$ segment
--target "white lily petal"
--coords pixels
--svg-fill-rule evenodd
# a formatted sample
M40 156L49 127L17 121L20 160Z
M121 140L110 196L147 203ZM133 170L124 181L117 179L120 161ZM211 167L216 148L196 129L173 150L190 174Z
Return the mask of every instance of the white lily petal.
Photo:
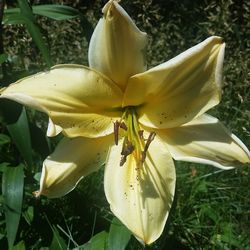
M49 118L47 131L47 135L48 137L52 137L57 135L61 132L62 132L63 129L59 126L54 124L50 118Z
M59 197L64 195L74 189L77 184L82 178L95 171L99 169L105 162L109 147L113 139L113 135L108 136L99 138L89 138L79 137L70 139L64 138L59 144L53 153L44 161L43 166L42 173L40 181L40 190L36 192L36 196L45 195L51 198Z
M83 136L92 137L104 136L113 132L113 119L120 117L120 112L116 109L121 106L122 94L121 90L109 79L100 73L83 66L75 65L59 65L52 68L50 71L33 75L20 80L3 90L1 94L1 98L7 98L42 111L47 113L54 124L60 127L52 127L57 131L47 132L53 134L58 133L61 127L66 135L70 137Z
M146 64L144 56L144 50L147 40L146 33L141 32L136 26L132 20L122 7L115 1L112 0L107 3L103 9L104 17L100 19L95 29L90 42L89 49L89 55L88 53L90 67L99 71L106 75L115 82L123 89L125 88L128 78L133 75L142 72L146 70Z
M167 142L169 150L174 159L178 160L202 163L205 164L209 164L222 169L230 169L237 166L240 163L250 163L250 153L244 144L235 135L230 133L217 119L209 115L205 114L180 127L176 128L161 130L157 131L157 133L161 138Z
M128 156L125 164L121 168L119 165L121 159L122 139L117 146L112 146L108 158L105 168L105 174L104 181L106 197L114 214L128 227L136 237L146 244L154 242L161 234L164 228L174 196L175 184L175 170L172 158L168 151L165 143L160 138L156 136L149 146L144 164L137 165L132 155Z
M214 106L219 103L221 94L221 78L224 53L224 49L225 45L220 37L210 37L201 43L187 50L171 60L145 72L134 76L130 78L127 87L124 97L123 106L129 106L140 105L137 110L139 116L139 120L143 125L154 128L168 128L175 127L188 122L195 118Z

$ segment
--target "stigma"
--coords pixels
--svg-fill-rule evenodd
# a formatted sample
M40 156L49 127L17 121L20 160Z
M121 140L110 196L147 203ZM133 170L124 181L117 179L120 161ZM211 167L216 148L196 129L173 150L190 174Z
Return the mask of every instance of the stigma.
M114 123L114 139L116 146L118 143L119 137L123 137L123 142L121 154L120 166L124 165L126 161L128 156L131 155L135 159L137 166L141 166L145 161L148 149L151 143L154 139L156 134L155 132L150 132L148 138L144 138L144 131L140 129L137 116L136 111L134 107L125 107L121 120Z

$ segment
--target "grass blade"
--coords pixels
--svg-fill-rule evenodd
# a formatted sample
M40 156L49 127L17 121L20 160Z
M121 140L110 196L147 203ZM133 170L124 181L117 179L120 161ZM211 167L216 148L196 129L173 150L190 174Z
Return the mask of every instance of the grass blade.
M15 240L20 219L22 206L23 197L24 175L23 169L23 165L20 165L16 167L7 167L3 174L2 185L2 190L4 199L5 209L6 226L9 249L12 249Z
M59 21L62 20L66 20L80 16L78 10L75 9L71 7L67 6L54 4L55 5L49 4L47 5L38 5L32 6L33 12L35 14L48 17L49 18Z
M25 108L23 108L22 112L18 119L16 123L8 125L7 124L7 128L13 140L22 156L29 166L32 166L32 153L31 140L29 126Z
M124 250L127 245L129 241L131 236L131 232L116 218L115 217L112 221L109 234L108 241L108 249L111 250Z

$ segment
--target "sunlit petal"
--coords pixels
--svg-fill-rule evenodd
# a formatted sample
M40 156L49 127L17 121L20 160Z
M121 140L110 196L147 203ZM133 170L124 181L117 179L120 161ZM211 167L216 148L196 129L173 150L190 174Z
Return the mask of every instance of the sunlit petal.
M144 49L146 45L146 34L140 31L122 7L115 1L112 0L107 3L103 9L104 17L98 22L91 39L89 49L89 63L91 67L105 74L115 82L123 89L125 86L129 77L137 73L143 72L146 68L146 64L144 56Z
M223 169L228 169L236 166L240 163L245 163L250 162L250 153L244 144L236 136L232 134L214 117L204 114L191 122L177 128L160 130L157 133L160 137L168 143L168 148L174 159L179 160L210 164Z
M142 105L138 108L139 120L145 126L157 128L166 128L175 127L188 122L212 107L219 103L221 92L221 78L225 44L220 37L210 37L201 43L184 52L171 60L147 71L144 73L136 75L130 78L124 98L123 106Z
M75 65L60 65L52 68L49 72L41 73L22 79L6 88L2 93L1 97L11 99L20 103L37 109L47 113L55 125L61 127L66 135L71 137L80 136L95 137L110 134L113 130L112 120L120 116L120 112L116 109L121 105L122 93L118 87L110 80L103 75L86 67ZM53 131L54 127L50 127L52 136L60 130Z
M137 165L133 156L129 155L125 164L120 168L119 163L121 158L122 140L120 141L118 146L113 146L110 151L105 169L105 177L104 181L106 197L114 214L130 229L135 236L146 244L150 244L158 238L162 232L169 213L170 208L173 200L175 187L175 170L173 161L167 149L166 145L157 135L150 145L145 161L143 165Z
M47 135L48 137L52 137L58 135L63 129L59 126L54 124L50 118L49 118L47 131Z
M113 136L109 135L109 136L98 138L93 139L80 137L71 139L65 138L60 142L53 154L52 154L44 161L41 179L40 182L40 190L36 192L37 196L41 195L45 195L51 198L58 197L62 196L74 189L77 184L82 178L95 171L99 169L105 162L109 146L113 140Z

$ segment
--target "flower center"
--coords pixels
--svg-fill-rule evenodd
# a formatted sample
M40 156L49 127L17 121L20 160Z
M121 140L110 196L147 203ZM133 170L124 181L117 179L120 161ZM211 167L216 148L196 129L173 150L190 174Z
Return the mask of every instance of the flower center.
M114 124L114 130L115 144L118 145L119 134L124 137L123 142L123 146L122 146L120 166L123 166L125 163L128 155L132 154L136 161L137 165L142 164L146 158L146 154L150 144L153 140L155 136L155 132L150 133L146 140L143 135L144 131L140 129L135 108L133 107L126 107L122 116L121 121L116 121Z

